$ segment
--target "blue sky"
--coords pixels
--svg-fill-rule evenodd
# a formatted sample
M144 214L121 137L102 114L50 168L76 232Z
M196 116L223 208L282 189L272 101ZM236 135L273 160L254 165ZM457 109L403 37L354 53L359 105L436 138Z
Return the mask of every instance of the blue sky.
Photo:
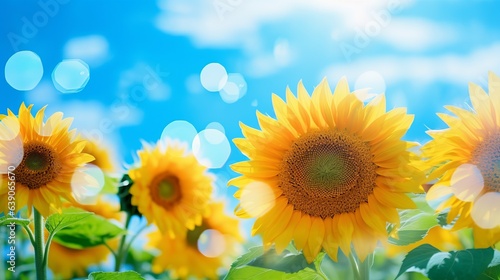
M283 96L288 85L294 91L300 79L311 92L324 76L333 88L340 77L347 76L352 89L371 87L370 93L386 92L388 108L405 106L416 118L406 138L422 142L428 140L424 130L444 127L435 114L444 111L443 106L449 104L465 107L468 100L468 82L474 82L486 88L488 71L500 72L500 23L498 19L499 1L372 1L351 3L347 1L229 0L203 1L93 1L59 0L22 1L6 0L0 3L0 63L3 77L6 61L18 51L27 50L35 52L41 59L44 71L40 83L31 91L18 91L0 77L0 112L4 113L8 107L16 111L22 101L39 108L48 104L47 113L62 111L66 116L75 117L74 126L84 134L103 139L124 162L132 163L135 151L141 147L140 138L150 142L157 141L166 125L175 120L187 120L199 131L214 121L221 124L229 141L241 135L238 122L256 127L255 110L272 115L271 92ZM220 63L228 73L241 73L247 84L247 93L234 103L225 103L217 92L208 92L200 83L200 72L208 63ZM61 94L52 83L52 71L62 59L82 59L89 65L90 80L81 92ZM231 154L225 166L212 171L222 176L219 194L226 194L222 181L235 175L227 166L244 158L231 142Z

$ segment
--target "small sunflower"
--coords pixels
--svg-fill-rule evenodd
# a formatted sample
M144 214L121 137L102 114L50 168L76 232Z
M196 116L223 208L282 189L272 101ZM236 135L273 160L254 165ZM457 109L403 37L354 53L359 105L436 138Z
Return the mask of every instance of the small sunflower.
M293 240L296 248L303 251L307 261L312 262L322 248L336 261L339 247L348 256L351 252L351 243L359 259L364 260L375 248L378 240L387 239L386 223L399 223L397 208L414 208L416 204L404 193L421 191L419 183L421 172L411 164L416 156L408 150L415 145L401 140L411 124L414 117L406 114L406 109L398 108L386 113L384 95L380 95L366 105L349 92L347 80L343 78L332 93L326 81L322 81L310 97L302 83L298 83L298 98L287 88L286 103L275 94L272 99L277 120L256 112L261 130L254 129L241 124L244 139L235 139L234 143L249 160L232 165L232 169L243 175L229 182L240 189L234 195L241 200L235 212L240 217L257 217L252 230L252 235L261 234L265 247L274 244L279 253Z
M83 151L85 153L92 155L95 159L89 163L95 165L105 172L112 172L116 171L116 165L111 156L109 151L94 141L90 140L87 140L87 143Z
M27 205L30 213L33 205L43 216L47 216L52 212L61 208L61 198L70 201L75 201L72 195L71 180L76 169L93 160L92 156L82 152L86 142L75 136L75 130L69 130L72 120L69 118L63 119L63 115L60 111L51 116L43 123L45 107L38 111L34 117L31 113L32 105L26 107L24 103L20 106L17 118L12 111L8 110L8 115L2 117L2 125L0 125L0 165L12 167L15 180L16 211ZM8 184L6 168L2 168L1 174L2 178L0 189L0 211L8 213Z
M224 267L228 267L239 252L239 245L242 241L239 229L239 221L224 214L223 209L224 207L222 203L211 203L207 212L202 221L201 225L197 226L192 230L189 230L185 236L179 236L173 239L157 231L150 233L148 246L158 249L160 253L153 261L153 271L156 273L161 273L166 270L170 270L173 279L193 277L197 279L218 279L218 270Z
M155 223L162 232L167 233L172 238L185 232L186 228L192 230L201 223L203 215L210 198L212 190L213 176L206 172L206 168L200 164L192 153L187 153L184 146L177 142L160 140L154 148L144 143L144 149L138 152L139 166L131 170L129 174L134 183L130 190L132 197L131 204L138 207L138 211L144 215L150 223Z
M111 252L104 245L100 245L83 249L77 249L69 248L61 244L57 243L57 241L52 241L50 247L50 252L48 261L48 265L55 276L64 279L71 279L74 277L82 277L87 276L87 270L89 266L98 264L106 261ZM101 198L100 197L95 205L84 205L78 204L65 206L74 206L82 209L86 211L93 212L97 215L110 219L120 220L119 205L115 203L111 203ZM114 239L108 242L108 244L111 248L116 248L118 244L118 240Z
M489 247L500 241L500 218L498 214L500 202L500 78L491 72L489 78L489 95L480 87L471 83L469 88L473 111L466 110L452 106L444 107L453 113L456 117L445 114L437 114L448 125L449 129L427 132L433 139L423 147L424 157L426 157L429 170L429 181L437 179L436 183L429 191L427 195L428 200L442 202L436 210L441 211L448 211L448 222L454 224L454 229L473 228L474 243L475 247L482 248Z

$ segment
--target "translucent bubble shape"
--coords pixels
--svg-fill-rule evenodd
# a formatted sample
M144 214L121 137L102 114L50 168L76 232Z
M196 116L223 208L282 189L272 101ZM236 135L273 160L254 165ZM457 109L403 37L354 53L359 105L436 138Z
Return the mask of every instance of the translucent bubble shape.
M31 90L37 86L41 79L43 75L43 67L42 62L39 56L35 53L31 51L20 51L11 56L6 63L5 68L5 78L8 84L15 89L21 91L26 91Z
M212 258L218 257L224 253L226 249L226 243L224 235L218 231L211 229L203 231L198 240L198 249L200 253L207 257Z
M90 72L89 67L86 63L79 59L67 59L59 63L54 69L52 74L52 78L54 85L56 89L63 93L74 93L79 92L84 89L88 82L90 78Z
M200 74L200 80L203 87L208 91L212 92L216 92L222 89L225 85L228 79L228 76L225 68L221 64L217 63L210 63L205 66L202 70Z
M218 130L214 129L205 129L196 135L192 143L192 148L193 152L199 163L209 168L221 168L226 162L229 157L231 150L229 142L227 138L224 133Z
M227 103L233 103L242 98L246 94L247 90L247 84L244 78L241 74L237 73L232 73L228 75L227 81L223 88L219 92L220 95L223 101Z
M480 227L484 229L491 229L500 226L500 215L497 213L500 213L500 193L494 192L488 192L475 201L471 211L471 215L476 224Z
M186 121L182 120L177 120L168 124L163 130L161 135L161 139L166 139L166 138L183 142L191 144L197 134L197 131L194 126L190 123Z
M453 174L451 180L451 188L453 192L456 197L463 201L471 202L477 199L484 187L484 181L480 171L475 165L469 164L463 164L458 167Z
M9 116L7 116L0 120L0 140L3 141L9 141L14 139L19 135L20 129L20 125L19 120L15 117Z
M23 142L21 137L17 137L7 141L4 140L0 141L0 174L4 174L13 169L17 168L22 161L24 154L24 149Z
M92 203L94 199L102 189L104 187L105 179L103 171L98 167L92 164L86 164L86 165L77 169L72 176L71 185L73 193L73 197L81 204Z
M261 217L274 207L275 203L276 197L273 191L269 185L263 182L256 181L251 183L247 185L241 190L240 201L240 208L253 217Z
M217 122L213 122L209 123L206 127L206 129L215 129L221 131L223 133L225 133L225 129L224 129L223 125Z

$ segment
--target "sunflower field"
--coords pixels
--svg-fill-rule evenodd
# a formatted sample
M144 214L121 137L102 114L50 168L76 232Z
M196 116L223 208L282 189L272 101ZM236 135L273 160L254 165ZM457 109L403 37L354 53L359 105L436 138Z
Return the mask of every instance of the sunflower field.
M4 77L0 83L0 280L203 279L383 280L500 279L500 25L498 21L499 1L444 1L436 3L407 0L347 1L245 1L241 0L189 1L168 0L134 1L7 0L0 3L0 61Z

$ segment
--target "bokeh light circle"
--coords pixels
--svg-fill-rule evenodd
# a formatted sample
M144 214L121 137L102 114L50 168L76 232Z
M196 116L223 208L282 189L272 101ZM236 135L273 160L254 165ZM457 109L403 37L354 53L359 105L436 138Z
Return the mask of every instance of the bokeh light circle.
M452 191L456 197L463 201L471 202L477 199L484 187L484 181L480 171L475 165L471 164L461 164L455 171L452 175L450 183Z
M226 249L226 245L225 236L217 230L210 229L206 229L208 230L203 231L198 240L198 249L200 253L207 257L212 258L218 257L223 254Z
M161 139L169 139L176 140L187 143L192 143L194 139L197 134L197 131L194 126L190 123L186 121L182 120L177 120L168 124L163 130L161 135Z
M17 137L8 141L2 141L2 145L0 147L0 153L2 156L0 159L0 174L5 174L13 168L17 168L22 161L24 156L24 147L23 142L21 137Z
M202 70L200 74L200 80L202 85L207 91L214 92L220 91L225 85L228 79L228 76L225 68L221 64L217 63L208 63Z
M480 227L484 229L491 229L500 226L500 215L497 214L500 213L500 193L494 192L487 192L475 201L472 208L471 216L475 223Z
M239 98L239 90L238 86L234 83L230 82L227 82L223 89L219 91L221 99L225 102L230 104L236 102Z
M19 120L15 117L11 116L7 116L1 119L0 120L0 140L3 141L9 141L14 139L19 136L20 129L20 125Z
M222 100L227 103L233 103L242 98L246 94L247 90L247 84L244 78L241 74L237 73L229 73L227 81L225 85L219 92Z
M56 65L52 74L52 78L54 85L56 89L63 93L75 93L80 91L84 89L88 82L90 78L90 71L89 67L86 63L79 59L66 59Z
M77 168L73 174L71 181L72 193L74 198L81 204L92 203L94 198L97 196L104 186L105 182L105 177L103 172L100 168L95 165L91 164L87 164L83 166L78 168Z
M206 127L206 129L215 129L221 131L223 133L225 133L225 129L224 129L223 125L217 122L213 122L209 123Z
M21 91L26 91L31 90L37 86L41 79L43 75L43 67L42 62L39 56L35 53L31 51L19 51L12 55L7 61L5 67L5 78L8 84L15 89Z
M251 183L247 185L241 190L240 201L240 208L253 217L261 217L274 207L275 203L276 197L271 187L267 184L263 182L257 181Z
M196 135L192 143L192 150L199 163L209 168L221 168L226 162L230 155L231 149L228 139L224 133L216 129L205 129Z

